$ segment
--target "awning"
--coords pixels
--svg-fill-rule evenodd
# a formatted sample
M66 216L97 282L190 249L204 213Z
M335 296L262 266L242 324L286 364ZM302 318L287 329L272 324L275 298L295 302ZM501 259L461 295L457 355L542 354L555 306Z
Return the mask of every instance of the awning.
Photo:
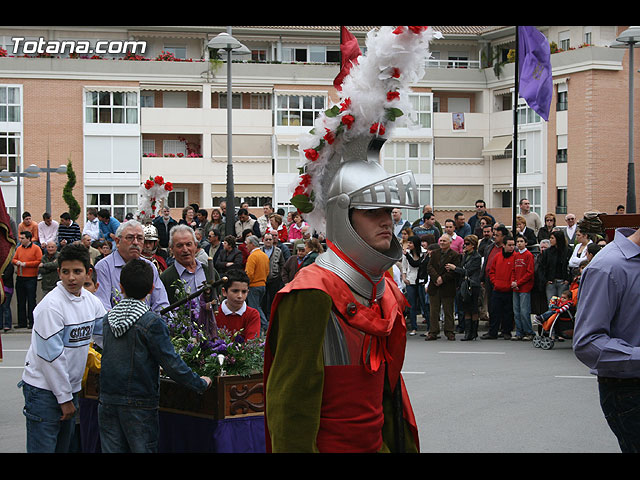
M493 192L500 193L506 192L510 192L514 189L513 188L511 184L494 184L492 188Z
M482 156L503 155L507 154L507 150L511 150L512 139L512 135L507 135L503 136L497 136L492 138L487 146L482 151Z
M273 93L273 87L249 86L243 86L233 85L232 88L232 93L239 93L262 94L269 94ZM211 91L219 93L227 93L227 85L211 85Z
M204 86L200 85L190 85L168 84L140 84L140 90L168 91L197 91L202 92Z

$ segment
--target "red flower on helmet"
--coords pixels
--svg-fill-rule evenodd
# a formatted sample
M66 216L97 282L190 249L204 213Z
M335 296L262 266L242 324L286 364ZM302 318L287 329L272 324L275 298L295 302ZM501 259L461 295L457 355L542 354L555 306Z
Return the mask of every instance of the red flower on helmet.
M355 119L352 115L344 115L341 120L344 125L347 126L348 129L350 129Z
M400 98L400 93L396 91L389 91L387 94L387 101L392 101Z
M304 150L305 156L308 159L312 161L316 161L319 156L318 151L312 148Z
M385 128L383 124L375 122L370 128L370 133L374 134L383 135L384 135L385 131Z
M154 178L154 182L159 185L161 185L165 182L164 181L162 176L157 176Z

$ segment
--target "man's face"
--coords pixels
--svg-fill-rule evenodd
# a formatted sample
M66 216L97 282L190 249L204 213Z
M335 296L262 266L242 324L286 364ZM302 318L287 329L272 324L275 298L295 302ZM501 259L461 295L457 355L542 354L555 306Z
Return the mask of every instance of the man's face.
M143 245L143 251L145 255L153 255L156 249L157 241L155 240L151 240L145 239Z
M498 230L494 231L494 239L496 244L501 245L502 245L504 240L504 236L502 232Z
M477 215L479 216L484 215L486 212L486 205L482 202L477 202L475 206Z
M430 228L434 226L435 222L435 217L431 216L429 218L425 219L425 225L426 225Z
M175 232L173 239L172 253L174 257L182 266L191 266L195 260L195 256L197 249L197 245L192 235L188 232Z
M27 238L25 235L21 234L19 236L19 240L22 246L27 246L31 243L31 239Z
M449 222L445 222L445 233L451 235L454 233L455 229L455 224L451 221L447 221Z
M50 226L52 223L53 219L49 217L49 218L44 219L45 224L48 226Z
M461 215L462 216L457 217L456 221L457 225L457 227L461 227L464 226L465 222L465 217Z
M303 246L303 248L297 248L297 257L300 259L304 258L304 257L306 254L306 250Z
M515 243L513 239L509 239L505 245L504 244L504 248L505 252L510 253L514 251L515 247Z
M67 219L61 218L60 220L60 224L64 226L69 226L71 223L71 219Z
M575 216L573 215L567 215L565 218L566 222L569 227L571 227L576 223Z
M446 236L445 237L444 235L439 238L438 242L440 247L442 251L447 251L450 247L451 243L450 239Z
M170 216L170 209L168 208L163 208L162 213L163 218L168 219Z
M206 219L204 215L200 213L197 213L197 218L200 223L204 222Z
M58 269L58 274L64 288L70 293L76 296L79 296L86 279L87 271L84 264L79 260L67 260L62 262L62 264Z
M400 210L398 209L393 209L392 212L392 217L395 223L401 220L402 216L402 214Z
M107 241L99 247L99 251L104 255L108 255L111 251L111 243Z
M81 242L85 247L89 248L91 245L91 237L87 235L85 235L81 238Z
M87 217L88 221L92 222L96 217L93 213L89 212L88 214L87 212Z
M223 289L223 293L226 297L227 301L227 305L231 310L236 311L240 309L246 300L248 294L249 288L247 283L242 282L234 281L229 288Z
M213 246L217 246L219 243L219 239L214 233L210 232L208 235L208 239L209 243Z
M24 217L23 221L26 226L28 226L30 225L32 220L30 216L25 216L27 217Z
M528 200L524 199L520 204L521 210L526 213L530 211L530 203Z
M273 246L273 236L269 234L265 234L263 237L263 242L265 247L270 248Z
M516 247L517 245L518 250L522 251L523 250L526 248L526 241L524 238L520 237L519 237L516 242Z
M238 215L239 220L243 223L248 221L249 217L247 214L243 213L243 214Z
M48 242L46 245L46 249L47 253L49 256L53 256L57 250L57 247L55 243L53 242Z
M357 234L370 246L376 250L383 252L390 248L393 232L393 223L391 215L391 209L387 208L381 208L377 209L354 209L352 216L352 225Z
M483 238L488 239L492 237L493 233L492 227L490 226L485 226L483 229Z
M264 215L268 218L270 214L271 215L274 211L273 208L267 205L266 204L263 208Z
M116 245L119 253L126 263L130 260L139 258L142 252L142 248L144 243L144 235L142 226L132 226L134 227L125 228L122 232L121 237L116 237Z

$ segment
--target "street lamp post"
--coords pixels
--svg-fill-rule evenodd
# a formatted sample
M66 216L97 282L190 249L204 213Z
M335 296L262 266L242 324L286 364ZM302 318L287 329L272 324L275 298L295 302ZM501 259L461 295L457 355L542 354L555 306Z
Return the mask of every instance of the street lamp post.
M40 169L35 165L32 164L23 171L22 173L20 165L16 165L16 172L10 172L6 170L2 170L0 173L0 181L5 182L11 182L14 176L16 179L16 213L15 220L18 225L21 221L21 179L22 177L29 178L38 178Z
M50 175L51 173L66 174L67 172L67 165L61 165L56 168L51 168L49 158L47 158L47 167L45 168L40 167L38 171L46 173L46 212L50 214L52 213L51 206L51 184Z
M629 117L628 152L629 150L627 181L626 213L636 213L635 176L634 159L633 136L634 123L633 119L634 111L633 105L634 99L634 48L637 48L640 41L640 26L631 26L616 38L617 43L612 44L611 47L616 48L629 48L629 102L628 113Z
M227 169L226 202L227 206L226 215L226 224L225 231L226 235L231 235L235 236L235 228L234 224L235 212L235 202L232 155L232 75L231 73L232 63L231 59L232 51L236 50L247 51L246 47L231 35L231 27L227 27L227 33L221 33L211 40L208 44L208 48L213 49L225 50L227 53Z

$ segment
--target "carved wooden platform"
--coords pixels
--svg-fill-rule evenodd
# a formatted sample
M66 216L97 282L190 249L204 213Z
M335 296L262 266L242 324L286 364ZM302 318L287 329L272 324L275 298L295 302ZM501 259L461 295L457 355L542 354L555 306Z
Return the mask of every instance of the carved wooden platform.
M170 379L160 377L160 410L187 415L208 418L217 420L247 416L264 415L264 399L263 374L256 374L248 377L236 376L222 376L212 378L213 384L204 394L200 395L176 383ZM98 399L99 389L99 375L89 373L83 395L86 398Z

